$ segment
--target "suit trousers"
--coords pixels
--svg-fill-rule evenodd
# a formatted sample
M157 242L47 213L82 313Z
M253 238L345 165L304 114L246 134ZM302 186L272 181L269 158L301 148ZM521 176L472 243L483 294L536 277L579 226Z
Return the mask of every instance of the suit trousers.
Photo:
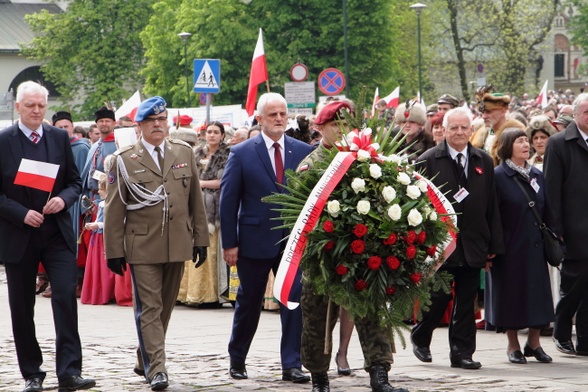
M571 340L572 336L573 316L576 315L576 321L577 349L581 351L588 351L588 260L564 260L561 269L561 298L556 307L556 311L554 327L554 338L560 341L566 341Z
M339 306L332 302L329 305L329 297L316 294L310 290L303 283L301 304L303 319L302 346L301 354L303 365L312 373L323 373L328 371L331 360L332 346L332 332L336 324L339 313ZM378 321L364 318L355 320L355 325L364 357L364 368L367 372L371 366L375 364L384 365L388 371L393 362L392 349L389 331L385 327L381 327ZM329 344L325 344L328 336Z
M134 313L137 330L139 345L137 352L137 359L136 368L144 370L146 379L150 381L157 373L162 372L166 373L165 337L173 309L175 305L184 269L184 261L177 262L150 264L130 264L134 294L133 297Z
M232 332L228 348L230 359L235 362L244 364L259 322L264 295L270 270L277 271L281 254L271 259L253 259L240 256L237 263L237 270L241 284L238 289L232 327ZM299 305L295 310L290 310L280 303L280 314L282 334L280 348L282 369L301 368L300 354L302 327L302 313ZM300 302L301 290L301 273L299 269L295 278L290 296L291 301Z
M455 294L449 327L450 360L454 363L462 359L467 359L471 358L476 348L476 333L474 304L480 281L480 268L474 268L467 266L445 268L453 277ZM413 327L411 334L411 340L417 347L430 347L433 332L438 326L452 297L451 293L447 294L443 291L431 292L431 304L428 311L424 312L421 321Z
M15 345L20 371L24 379L35 377L45 378L46 372L41 369L43 358L36 336L34 319L35 291L38 266L41 261L49 278L52 290L51 300L56 336L56 374L60 381L72 376L80 376L82 366L82 353L78 327L77 302L76 295L77 275L76 256L67 245L55 220L49 216L38 230L31 228L31 236L22 259L19 263L5 263L9 301Z

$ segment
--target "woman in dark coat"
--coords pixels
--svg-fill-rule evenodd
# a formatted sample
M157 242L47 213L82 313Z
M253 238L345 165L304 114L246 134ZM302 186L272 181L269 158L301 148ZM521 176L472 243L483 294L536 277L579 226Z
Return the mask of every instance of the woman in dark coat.
M508 128L500 135L498 153L501 163L495 170L496 187L505 245L505 254L496 256L493 262L490 273L491 288L490 293L491 311L488 315L488 321L497 328L497 332L506 332L508 340L507 354L511 363L526 364L526 357L534 356L540 363L553 361L543 350L540 345L540 329L548 326L554 317L548 267L543 250L542 235L535 217L524 194L516 182L517 179L535 202L535 208L544 221L548 223L550 219L545 202L545 186L543 174L536 168L528 164L530 147L526 133L518 128ZM530 328L523 353L518 340L518 329Z

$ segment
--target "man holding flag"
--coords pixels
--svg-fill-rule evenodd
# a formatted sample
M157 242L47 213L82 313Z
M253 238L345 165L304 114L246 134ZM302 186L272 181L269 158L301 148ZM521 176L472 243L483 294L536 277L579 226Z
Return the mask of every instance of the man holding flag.
M17 124L0 131L0 239L0 259L5 264L15 346L20 370L25 382L24 392L42 391L46 372L41 369L42 353L35 335L34 311L36 279L38 264L42 261L53 289L52 304L56 334L56 371L59 382L59 391L72 391L92 388L96 384L94 380L81 378L82 354L78 329L76 291L77 276L76 261L76 241L70 216L67 210L77 199L81 190L81 182L74 160L67 132L61 129L42 124L47 106L48 92L46 88L32 81L27 81L18 86L15 107L20 116Z

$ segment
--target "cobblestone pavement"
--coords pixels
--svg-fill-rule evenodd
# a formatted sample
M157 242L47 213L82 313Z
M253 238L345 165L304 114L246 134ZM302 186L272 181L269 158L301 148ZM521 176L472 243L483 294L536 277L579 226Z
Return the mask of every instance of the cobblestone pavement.
M222 309L206 310L178 306L172 317L167 340L167 362L170 381L169 392L208 391L277 391L290 392L311 391L310 384L294 384L281 381L281 370L279 362L279 315L275 312L264 312L247 361L248 380L234 380L229 377L227 347L232 319L232 308L226 305ZM478 331L478 348L474 357L484 365L479 371L449 368L446 328L439 328L435 333L432 345L433 363L425 364L418 361L412 353L410 346L405 349L397 342L398 351L390 375L392 385L406 388L413 392L436 391L516 392L523 391L546 392L575 392L588 391L588 357L573 357L557 353L550 338L542 337L542 346L554 359L553 364L541 364L530 358L528 365L515 365L508 362L506 355L506 336L487 331ZM136 337L131 308L113 305L95 306L79 304L80 335L82 339L84 358L83 376L95 378L98 385L91 391L151 391L143 379L133 373ZM17 366L11 331L4 268L0 266L0 379L0 392L21 391L24 385ZM47 391L57 391L57 381L54 371L54 330L52 322L50 300L38 296L36 308L37 335L44 354L44 368L48 373L44 385ZM358 340L354 334L349 350L349 361L354 371L351 377L338 376L333 362L329 373L332 391L369 392L369 374L362 370L362 355ZM526 337L522 332L519 340L523 344ZM338 335L334 335L334 342L338 342Z

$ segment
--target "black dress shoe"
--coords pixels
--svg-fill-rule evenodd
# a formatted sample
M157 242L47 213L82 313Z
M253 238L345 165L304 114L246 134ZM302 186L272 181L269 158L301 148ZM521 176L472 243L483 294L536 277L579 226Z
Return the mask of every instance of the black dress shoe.
M168 375L163 372L159 372L155 374L150 383L151 390L154 391L158 391L166 389L169 385Z
M415 345L413 345L413 352L414 354L417 358L418 359L423 362L432 362L432 356L429 347L419 347Z
M59 382L58 387L58 392L74 391L79 390L84 390L88 389L93 388L96 384L95 380L91 379L85 379L80 376L73 376Z
M230 364L230 370L229 372L231 377L235 379L247 379L248 377L246 370L245 364L243 363L231 361Z
M520 364L526 364L527 362L526 358L520 350L516 350L508 353L508 358L511 363Z
M478 369L482 367L481 363L476 361L474 361L470 358L465 358L455 362L451 361L451 367L455 368L472 369Z
M544 363L548 363L552 362L552 358L550 356L545 353L541 346L538 347L534 350L529 347L531 346L525 345L524 349L524 353L525 357L529 357L533 356L538 361Z
M573 344L570 340L566 341L560 341L554 338L555 346L557 350L565 354L574 355L576 355L576 351Z
M39 392L43 391L43 387L42 385L43 381L41 378L37 377L31 377L33 378L26 379L25 382L25 388L22 392Z
M285 381L290 381L294 383L305 383L310 381L310 376L304 374L300 368L289 368L291 369L286 369L282 371L282 380Z

